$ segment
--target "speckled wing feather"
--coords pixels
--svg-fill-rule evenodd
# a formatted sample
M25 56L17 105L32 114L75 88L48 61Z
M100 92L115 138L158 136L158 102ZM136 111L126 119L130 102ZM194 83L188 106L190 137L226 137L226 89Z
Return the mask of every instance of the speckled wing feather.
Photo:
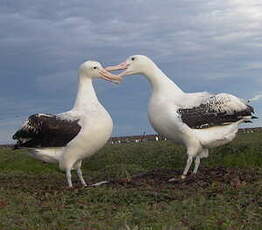
M254 112L254 108L249 105L245 103L240 99L232 95L228 94L219 94L217 95L211 95L209 98L199 105L191 108L180 108L178 111L181 117L182 121L192 128L206 128L214 126L223 125L241 120L242 118L250 116L251 119Z

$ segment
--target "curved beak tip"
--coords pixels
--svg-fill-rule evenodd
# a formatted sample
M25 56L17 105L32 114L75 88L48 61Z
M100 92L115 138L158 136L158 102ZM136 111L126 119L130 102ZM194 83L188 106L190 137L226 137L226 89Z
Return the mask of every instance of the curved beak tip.
M122 77L118 75L113 74L109 72L105 69L102 69L100 72L102 78L106 80L111 81L111 82L119 84L122 80Z

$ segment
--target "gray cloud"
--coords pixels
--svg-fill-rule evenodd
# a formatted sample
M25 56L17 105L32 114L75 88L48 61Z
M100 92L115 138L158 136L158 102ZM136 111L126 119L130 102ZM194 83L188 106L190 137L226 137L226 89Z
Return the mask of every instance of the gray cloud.
M185 90L192 91L229 92L245 98L251 98L261 92L261 70L262 3L258 0L216 0L209 2L202 0L183 0L178 1L168 0L161 2L154 0L131 0L123 1L111 0L109 4L103 4L99 1L39 1L27 0L14 2L5 0L1 5L0 14L0 24L1 28L0 41L0 72L1 80L0 100L2 109L1 114L6 124L19 124L19 118L14 123L14 113L24 115L46 109L50 112L58 112L71 108L76 88L76 75L78 67L86 59L96 59L106 65L118 63L130 55L138 53L148 55L174 80ZM146 118L146 106L149 94L149 87L146 81L134 77L118 88L100 81L95 84L100 97L116 121L116 135L134 134L142 128L147 129L148 125ZM254 102L258 115L262 114L261 102ZM8 141L4 138L4 133L8 133L8 126L1 130L1 140ZM138 125L130 127L130 121ZM253 125L262 125L260 120Z

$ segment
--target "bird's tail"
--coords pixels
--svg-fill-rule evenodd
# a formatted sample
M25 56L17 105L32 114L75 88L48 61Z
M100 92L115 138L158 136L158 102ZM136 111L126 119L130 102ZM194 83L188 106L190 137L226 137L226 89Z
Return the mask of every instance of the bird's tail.
M60 159L63 152L63 148L58 148L54 147L52 148L47 148L33 149L29 152L31 156L39 160L49 163L55 163L59 162Z
M222 126L218 126L205 129L193 129L194 134L197 136L202 146L206 148L211 148L226 144L232 141L236 135L237 131L238 131L238 127L240 123L245 122L245 120L248 120L248 118L244 118L236 122L226 125Z

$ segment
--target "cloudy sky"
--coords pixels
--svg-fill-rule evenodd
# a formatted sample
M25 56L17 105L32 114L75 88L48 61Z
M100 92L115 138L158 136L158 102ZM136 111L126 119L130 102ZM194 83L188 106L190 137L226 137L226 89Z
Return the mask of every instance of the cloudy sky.
M23 122L28 115L38 112L59 113L70 109L73 103L76 92L78 67L83 61L91 59L100 61L104 65L117 64L133 54L143 54L151 57L168 76L172 79L183 89L188 92L207 91L214 93L224 92L231 93L246 99L262 94L262 0L215 0L211 1L203 0L127 0L123 1L119 0L102 1L92 0L84 1L76 0L66 1L28 0L18 1L2 0L0 11L0 75L1 79L0 90L0 143L10 143L12 134ZM147 120L147 104L150 93L149 83L142 76L131 76L125 78L124 82L117 86L101 80L95 81L95 86L98 96L112 116L115 123L113 136L149 133L153 132ZM256 109L258 116L262 117L262 100L251 103ZM262 119L255 121L254 126L262 126Z

